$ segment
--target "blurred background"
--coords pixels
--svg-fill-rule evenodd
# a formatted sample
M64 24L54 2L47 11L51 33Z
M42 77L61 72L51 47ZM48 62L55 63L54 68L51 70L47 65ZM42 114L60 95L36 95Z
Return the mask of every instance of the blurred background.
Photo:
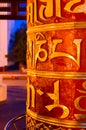
M26 67L26 20L0 20L0 62L1 60L0 65L0 70L3 71L7 71L19 69L22 70L21 68L24 67Z
M18 18L19 19L16 19L17 15L13 20L9 19L6 19L11 16L8 15L12 12L8 12L5 10L6 8L11 10L13 8L14 13L15 15L16 10L16 6L11 3L7 3L3 1L0 1L0 124L0 130L4 130L5 125L12 119L21 115L21 114L25 114L26 108L26 68L26 47L27 49L26 42L27 37L26 34L27 27L26 23L26 19L23 20ZM19 9L26 8L26 4L22 3L19 3L18 5L17 1L15 0L18 6ZM23 12L18 12L20 15L23 14L25 15L26 12L25 11ZM1 18L2 17L5 15L7 18ZM25 118L23 124L25 125ZM13 2L15 3L14 1L11 2ZM7 14L8 16L6 16ZM11 7L12 5L12 8Z

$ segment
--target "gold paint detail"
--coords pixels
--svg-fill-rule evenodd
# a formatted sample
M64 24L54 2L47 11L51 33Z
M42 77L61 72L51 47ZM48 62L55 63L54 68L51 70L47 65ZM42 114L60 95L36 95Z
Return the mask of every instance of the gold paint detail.
M53 108L60 107L63 111L62 116L61 114L60 119L66 118L69 114L69 109L65 106L60 104L59 101L60 101L59 96L59 79L58 81L54 83L54 94L48 93L47 94L53 101L54 99L54 104L45 106L50 112Z
M66 5L64 9L69 12L76 13L85 13L86 15L86 2L85 0L83 4L78 4L78 6L77 6L72 10L71 11L72 6L76 4L81 2L83 0L72 0L70 1L66 4Z
M49 117L45 116L39 115L38 114L34 112L29 109L25 110L27 111L27 115L28 115L34 119L39 121L53 125L58 126L69 128L86 128L86 122L81 122L69 120L60 119L54 118L47 116Z
M37 93L42 96L44 93L44 92L39 89L38 88Z
M86 81L85 82L84 81L82 85L85 90L83 90L77 89L78 92L82 94L85 94L85 95L81 96L80 96L77 98L76 99L74 102L75 108L81 112L82 110L82 112L86 112L86 108L82 108L82 106L80 106L80 101L85 98L86 99ZM86 114L75 114L75 117L78 119L86 118Z
M75 63L77 63L80 68L80 45L82 41L82 39L74 39L73 43L76 44L77 50L77 58L75 59L74 57Z
M29 37L27 40L27 59L29 59L30 64L32 67L35 66L35 62L34 64L35 61L34 52L35 54L34 50L34 46L33 41L29 40L31 39Z
M46 71L32 70L28 69L27 72L28 77L29 75L32 76L44 77L49 78L54 78L67 79L86 79L86 72L62 72L50 71Z
M86 98L86 85L86 80L82 85L85 90L83 90L77 89L78 92L84 94L85 94L85 95L81 96L80 96L77 98L76 99L74 102L76 109L80 111L86 111L86 109L83 109L80 105L80 103L81 99Z
M45 16L46 17L52 17L53 15L53 5L52 7L53 3L53 0L40 0L42 3L39 10L39 15L42 20L46 20ZM45 3L47 4L42 4ZM44 15L43 16L43 14L44 14Z
M73 115L77 118L75 119L81 119L85 118L86 120L86 114L75 114Z
M70 1L66 4L66 5L64 9L69 12L75 13L79 13L84 11L77 10L76 7L73 11L71 10L72 6L82 1L80 0L72 0ZM79 5L78 6L79 8Z
M86 27L86 22L67 22L63 23L55 23L40 25L32 27L29 27L27 31L28 34L28 32L31 33L38 32L49 31L58 30L62 30L69 29L67 30L72 29L85 29Z
M35 68L37 67L37 60L41 61L39 62L44 62L49 59L52 60L53 58L64 57L68 58L72 60L80 67L80 48L82 40L83 39L75 39L73 40L73 44L77 45L76 46L76 58L70 54L65 52L60 52L56 51L56 49L58 46L58 44L63 44L62 42L64 41L61 39L52 39L54 40L49 39L47 40L46 36L45 36L41 33L36 33L35 39L34 37L32 41L28 36L27 45L28 50L27 52L29 55L28 59L26 59L30 61L30 65ZM43 45L47 44L46 45L49 43L51 43L50 53L49 51L44 48L43 49ZM42 55L42 56L40 55L41 53Z
M33 23L33 3L29 3L27 6L27 21L30 21L28 22Z
M83 90L77 89L77 91L81 93L86 94L86 80L85 83L84 81L82 85L85 90Z
M33 4L34 8L34 14L32 14L33 16L33 20L34 18L33 24L35 22L40 23L41 23L38 19L37 8L38 8L37 4L37 0L34 0L34 6ZM30 2L29 1L29 3L30 3ZM30 22L29 21L29 23L30 23Z
M27 19L28 17L27 21L31 24L40 23L40 24L44 21L46 21L54 18L51 17L60 18L61 18L65 19L63 18L67 19L63 16L62 15L62 11L66 11L68 13L75 14L79 13L78 14L82 13L86 14L86 2L85 0L82 5L81 2L83 1L79 0L73 0L67 1L64 7L65 8L63 8L61 0L54 0L54 3L53 0L43 0L37 1L39 0L34 0L34 2L28 2L27 9ZM74 7L74 8L71 7L75 6Z
M27 5L27 22L33 24L35 22L40 23L42 22L38 21L37 7L37 3L35 2L38 0L34 0L34 3L29 2Z
M36 92L35 87L31 84L30 83L30 82L28 77L27 88L27 100L28 108L31 107L35 108L36 104L36 100L35 102L36 98Z
M80 105L80 103L81 99L86 98L86 94L85 96L81 96L76 99L74 103L75 104L75 108L80 111L85 111L86 113L86 109L83 109Z
M77 49L77 58L76 59L71 55L67 53L63 52L56 52L56 47L59 43L62 44L62 39L54 39L53 41L52 54L50 55L50 59L52 59L58 57L66 57L72 60L80 67L80 44L82 41L82 39L74 39L73 43L76 45Z
M46 61L47 59L48 54L47 56L47 49L46 51L43 47L42 49L42 45L46 44L46 40L44 35L41 33L37 33L36 36L36 40L35 38L36 42L36 47L35 45L36 49L36 50L35 54L36 52L35 56L36 54L35 60L35 66L37 62L37 58L38 59L42 62ZM40 56L40 53L43 53L43 57ZM40 40L40 37L44 38L42 39L44 40Z
M27 51L28 49L27 54L28 55L27 60L29 61L29 65L31 65L31 66L36 68L37 62L37 60L40 60L40 62L45 62L47 60L48 56L47 50L42 47L42 46L46 44L47 40L46 40L44 35L41 33L36 33L35 39L34 37L32 41L28 36L27 43ZM40 55L42 52L42 56ZM42 40L39 39L43 38L42 39Z
M67 130L64 128L60 127L58 128L56 129L58 130Z
M61 1L59 0L58 1L56 0L55 3L55 8L54 7L54 3L53 0L39 0L41 1L34 0L34 4L33 2L28 2L27 9L27 19L28 17L27 21L32 24L35 23L42 23L40 22L44 20L45 22L48 18L49 19L54 16L54 8L55 10L56 8L56 15L57 17L61 17ZM39 2L41 2L40 6L39 7L38 9ZM42 19L40 20L38 20L38 17L39 15L39 19Z
M56 16L61 18L62 17L61 14L61 0L56 0Z

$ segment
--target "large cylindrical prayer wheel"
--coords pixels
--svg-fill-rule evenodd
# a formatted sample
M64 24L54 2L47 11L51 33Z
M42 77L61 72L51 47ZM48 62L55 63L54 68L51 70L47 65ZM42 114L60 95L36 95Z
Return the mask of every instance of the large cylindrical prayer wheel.
M27 34L27 92L26 115L26 124L27 130L86 130L86 6L86 2L83 0L27 0L27 29L28 27Z

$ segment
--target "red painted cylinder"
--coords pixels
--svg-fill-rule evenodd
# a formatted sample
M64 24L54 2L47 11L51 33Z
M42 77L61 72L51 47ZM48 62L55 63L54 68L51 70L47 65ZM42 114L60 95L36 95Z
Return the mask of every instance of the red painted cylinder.
M27 90L27 98L26 113L27 117L26 120L26 124L27 130L32 129L37 129L42 130L40 129L46 130L44 129L53 130L86 130L86 11L85 6L86 2L79 0L27 0L27 29L28 27L27 34Z

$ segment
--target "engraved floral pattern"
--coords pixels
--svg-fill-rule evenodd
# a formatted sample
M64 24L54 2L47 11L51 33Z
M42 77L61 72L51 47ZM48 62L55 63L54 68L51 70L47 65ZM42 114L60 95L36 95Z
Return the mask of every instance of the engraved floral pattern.
M27 123L26 122L27 129L25 130L75 130L72 128L66 128L58 126L55 126L48 124L35 120L28 116ZM79 128L76 130L86 130L83 128ZM75 129L76 129L76 128L75 127Z

